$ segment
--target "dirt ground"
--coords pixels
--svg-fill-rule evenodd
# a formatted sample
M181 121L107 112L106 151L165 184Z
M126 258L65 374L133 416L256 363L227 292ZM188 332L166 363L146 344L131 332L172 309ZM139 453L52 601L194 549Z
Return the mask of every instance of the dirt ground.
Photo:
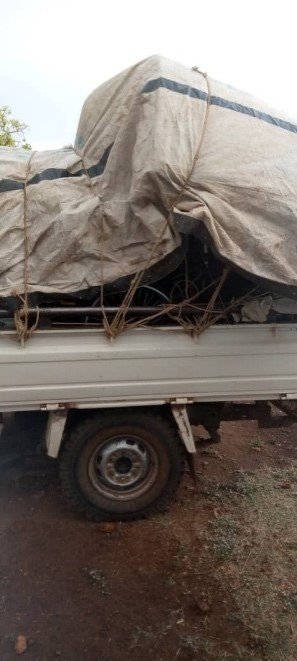
M197 493L188 474L184 478L176 498L168 512L150 519L115 526L111 533L101 532L100 525L83 520L65 502L60 491L55 461L33 454L33 449L21 443L16 443L13 460L9 463L2 461L0 491L1 507L0 532L1 541L0 574L1 586L0 661L10 661L18 657L14 647L17 636L25 635L27 647L21 658L45 661L57 659L72 661L87 659L97 661L177 661L217 659L277 659L297 659L296 636L297 594L292 583L292 572L296 571L297 537L292 538L294 525L272 529L269 516L265 530L261 524L272 502L274 514L280 503L289 516L297 502L295 484L290 471L297 454L297 426L260 431L255 422L222 423L222 444L209 447L201 446L197 458L199 484ZM265 547L270 532L278 551L271 566L272 555ZM254 606L260 598L261 626ZM283 601L280 611L278 601L271 605L271 593ZM254 571L261 553L261 563L256 583ZM284 525L282 511L276 526ZM262 501L269 484L267 500ZM277 546L284 538L286 546ZM3 447L2 460L8 450Z

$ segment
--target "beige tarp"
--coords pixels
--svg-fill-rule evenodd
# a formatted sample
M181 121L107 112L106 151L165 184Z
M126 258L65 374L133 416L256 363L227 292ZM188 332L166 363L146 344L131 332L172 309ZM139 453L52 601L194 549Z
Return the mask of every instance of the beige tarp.
M90 95L83 107L74 148L36 153L0 148L0 296L24 292L24 185L26 181L27 212L26 216L28 291L73 292L108 282L146 267L149 259L153 264L171 252L181 242L176 220L180 231L189 226L188 219L194 232L204 228L216 251L225 259L249 273L272 281L297 286L297 126L292 120L244 93L213 80L208 80L201 73L156 56L136 65L101 86Z

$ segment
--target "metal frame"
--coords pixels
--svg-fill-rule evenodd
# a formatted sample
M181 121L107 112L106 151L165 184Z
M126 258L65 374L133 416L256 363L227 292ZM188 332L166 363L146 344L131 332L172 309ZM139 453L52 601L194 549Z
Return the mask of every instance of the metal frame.
M60 448L64 431L67 418L67 411L51 411L49 414L46 430L45 440L47 455L53 458L57 458L59 453Z
M67 419L68 409L61 409L55 410L50 410L46 430L45 443L48 456L54 458L58 457L59 452ZM181 440L185 446L188 453L195 453L196 449L187 410L186 404L184 400L177 401L171 403L171 407Z
M191 426L188 415L187 408L185 401L182 400L171 403L171 407L174 418L177 425L180 437L185 446L187 452L192 454L196 452L196 448L194 440Z

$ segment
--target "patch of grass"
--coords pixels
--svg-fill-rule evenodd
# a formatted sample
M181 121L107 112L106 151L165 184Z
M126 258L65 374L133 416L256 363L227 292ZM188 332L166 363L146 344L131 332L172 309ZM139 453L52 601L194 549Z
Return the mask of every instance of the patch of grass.
M222 499L230 499L230 501L237 501L238 496L248 497L252 498L256 488L252 480L246 480L246 474L241 471L236 471L236 477L231 482L223 483L213 480L204 478L203 483L201 480L202 494L212 501L222 501Z
M213 546L214 551L217 557L223 560L229 557L232 553L234 549L235 540L235 536L237 531L237 524L231 516L225 515L215 520L212 526L212 533L210 536Z
M235 483L230 485L230 491L243 497L247 498L252 501L257 491L257 487L252 479L248 479L242 474L239 479Z
M206 618L200 618L198 627L186 618L182 628L176 628L177 616L165 618L153 631L149 629L145 635L139 632L140 644L157 650L158 642L167 640L166 636L171 628L178 636L176 661L190 658L199 661L295 661L297 657L297 537L296 503L297 497L297 463L285 468L266 468L249 472L237 471L232 481L223 483L203 477L199 480L204 497L204 504L198 499L195 503L195 515L192 519L191 525L196 543L192 544L190 536L178 535L175 528L172 556L174 563L173 573L165 585L179 591L180 602L186 610L188 601L200 587L200 582L205 584L208 575L216 597L212 598L212 607ZM222 621L219 627L226 625L227 632L234 629L234 633L225 640L213 621L221 596L225 594L228 590L227 600L222 602ZM205 502L210 513L214 513L215 518L211 521L199 516L199 507L204 515Z
M214 554L224 561L216 573L218 579L222 582L227 580L240 617L246 630L257 644L253 658L268 661L294 660L297 656L297 531L296 500L297 468L294 464L290 468L273 470L267 468L252 475L241 476L239 493L240 497L231 509L232 515L221 517L213 523L211 532ZM234 658L249 658L238 656Z
M294 614L297 614L297 586L295 591L281 592L280 593L281 598L283 599L284 609L285 610Z
M263 447L263 441L262 441L259 439L254 439L252 443L251 444L251 448L256 449L254 448L259 449Z

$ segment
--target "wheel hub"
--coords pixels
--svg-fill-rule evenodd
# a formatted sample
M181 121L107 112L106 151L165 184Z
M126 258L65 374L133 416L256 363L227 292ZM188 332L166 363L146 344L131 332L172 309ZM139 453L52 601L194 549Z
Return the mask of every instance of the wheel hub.
M117 437L107 441L93 453L89 463L89 474L92 482L96 489L102 491L107 490L117 492L125 492L144 488L152 475L154 460L148 448L136 438L130 437Z

